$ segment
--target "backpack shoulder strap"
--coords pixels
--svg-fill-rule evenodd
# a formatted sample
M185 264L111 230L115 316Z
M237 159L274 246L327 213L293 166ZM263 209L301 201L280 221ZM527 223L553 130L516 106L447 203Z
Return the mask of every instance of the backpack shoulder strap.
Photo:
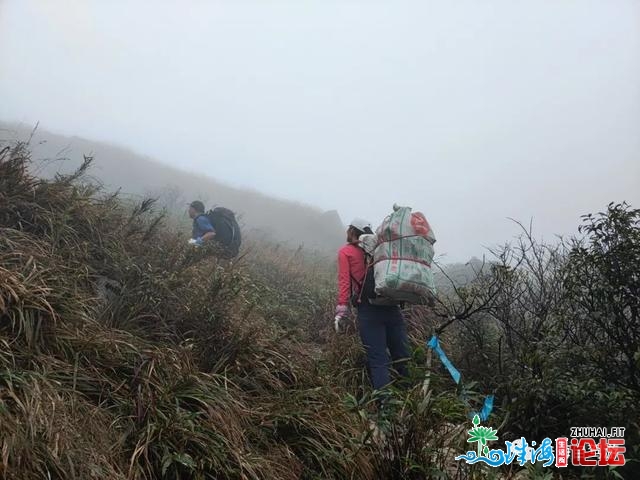
M361 301L362 293L364 289L365 282L369 273L369 269L371 268L372 264L372 256L367 253L361 246L355 245L362 251L364 259L365 273L363 280L359 281L350 273L351 282L356 284L358 288L358 303L362 302Z

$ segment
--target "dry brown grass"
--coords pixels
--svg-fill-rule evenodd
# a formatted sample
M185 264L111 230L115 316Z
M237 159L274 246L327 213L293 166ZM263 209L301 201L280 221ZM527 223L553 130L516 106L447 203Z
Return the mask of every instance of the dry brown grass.
M214 247L192 249L155 208L152 199L134 205L83 181L90 160L75 175L44 182L28 174L29 153L22 144L0 149L0 479L35 479L322 479L427 478L444 471L450 456L436 454L460 443L437 434L447 423L464 415L454 394L445 390L424 399L418 382L404 390L392 391L387 413L376 414L376 397L369 391L362 349L356 335L337 337L330 334L335 273L328 259L251 241L244 257L237 261L218 260ZM371 420L386 432L386 442L374 439ZM413 326L417 345L423 344L424 324ZM425 371L416 365L414 378L422 378Z
M354 447L363 425L342 403L340 392L329 385L304 347L281 329L281 318L265 317L263 288L248 276L244 265L216 260L214 251L188 249L181 237L162 224L162 215L154 214L152 200L132 206L81 181L90 161L76 175L45 182L28 175L28 151L20 145L4 148L0 154L0 424L2 478L13 479L69 478L140 479L173 478L370 478L365 452Z

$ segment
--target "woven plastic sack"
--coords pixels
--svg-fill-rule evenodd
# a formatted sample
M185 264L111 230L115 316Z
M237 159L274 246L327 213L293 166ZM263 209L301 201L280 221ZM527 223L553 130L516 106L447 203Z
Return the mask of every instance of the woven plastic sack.
M375 291L378 296L400 302L415 304L431 304L435 295L435 287L432 269L432 264L434 253L435 236L428 222L422 213L413 211L408 207L399 207L394 205L394 212L386 218L376 231L376 244L373 254L373 258L375 285Z

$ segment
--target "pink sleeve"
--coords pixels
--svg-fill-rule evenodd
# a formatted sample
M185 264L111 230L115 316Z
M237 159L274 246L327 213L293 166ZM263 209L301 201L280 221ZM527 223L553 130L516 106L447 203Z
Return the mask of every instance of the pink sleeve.
M350 300L351 290L351 281L349 259L347 253L342 249L338 254L338 298L337 305L348 305Z

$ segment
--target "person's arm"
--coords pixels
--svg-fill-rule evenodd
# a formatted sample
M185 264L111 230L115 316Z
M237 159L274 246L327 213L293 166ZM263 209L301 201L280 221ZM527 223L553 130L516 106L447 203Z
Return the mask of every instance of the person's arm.
M196 219L199 228L203 233L201 237L202 241L205 242L215 237L216 233L214 228L209 220L206 216L201 216Z
M345 251L341 250L338 255L338 298L337 305L341 305L348 306L351 294L351 277L349 259Z

